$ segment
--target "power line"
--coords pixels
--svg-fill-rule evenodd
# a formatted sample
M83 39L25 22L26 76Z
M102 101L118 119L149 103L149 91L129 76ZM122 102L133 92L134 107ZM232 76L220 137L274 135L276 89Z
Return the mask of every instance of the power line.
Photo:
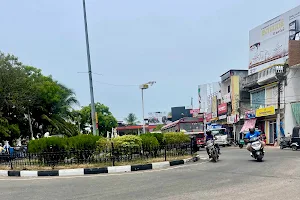
M100 84L113 86L120 87L137 87L140 85L136 85L122 84L115 84L103 82L97 81L96 80L94 81Z

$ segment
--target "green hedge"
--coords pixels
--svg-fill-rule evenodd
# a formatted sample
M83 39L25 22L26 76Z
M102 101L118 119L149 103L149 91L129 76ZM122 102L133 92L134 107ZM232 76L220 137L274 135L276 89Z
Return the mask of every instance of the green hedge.
M97 146L96 143L101 137L97 136L89 135L80 135L76 136L67 138L54 137L44 138L33 140L30 141L28 145L28 151L31 153L37 153L53 151L62 151L74 149L77 150L95 150Z
M142 139L138 136L134 135L126 135L118 137L112 139L112 141L114 145L115 148L136 148L141 147L142 143Z
M181 144L188 143L190 142L190 138L189 136L184 134L185 133L173 132L169 132L171 133L166 133L162 134L164 135L164 140L165 144L170 145L176 145Z
M150 134L144 134L140 136L142 140L142 146L144 150L146 149L150 150L148 149L153 149L158 148L160 144L159 143L157 139L157 138Z

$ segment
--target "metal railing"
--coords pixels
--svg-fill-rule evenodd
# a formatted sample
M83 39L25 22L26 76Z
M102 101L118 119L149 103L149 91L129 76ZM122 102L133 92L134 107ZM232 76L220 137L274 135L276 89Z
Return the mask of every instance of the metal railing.
M7 167L11 169L15 169L16 168L25 170L29 168L36 167L50 167L53 169L56 167L70 165L93 164L101 164L101 166L114 166L120 163L128 163L133 162L137 163L139 161L160 158L161 161L165 161L169 158L174 158L187 155L191 155L194 153L194 149L192 148L192 144L171 145L167 145L151 148L153 147L135 147L133 148L129 147L115 148L113 144L108 148L100 150L77 150L63 151L45 152L39 153L19 152L15 152L11 154L0 154L0 167Z

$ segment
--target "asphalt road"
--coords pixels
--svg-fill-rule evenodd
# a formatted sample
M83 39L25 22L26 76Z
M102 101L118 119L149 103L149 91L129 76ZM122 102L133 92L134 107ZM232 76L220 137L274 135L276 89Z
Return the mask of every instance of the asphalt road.
M260 163L253 160L245 149L231 149L222 149L222 154L218 163L206 162L190 164L171 169L157 171L137 172L127 173L115 175L110 175L58 178L60 177L43 179L39 178L32 179L18 178L0 178L0 193L1 199L10 200L16 199L29 200L83 200L97 200L101 199L110 200L140 200L161 199L165 200L172 199L182 199L186 200L193 199L209 200L222 199L227 200L237 199L252 200L256 198L277 200L278 199L300 199L300 152L293 152L290 150L266 149L265 161ZM200 153L205 155L203 151Z

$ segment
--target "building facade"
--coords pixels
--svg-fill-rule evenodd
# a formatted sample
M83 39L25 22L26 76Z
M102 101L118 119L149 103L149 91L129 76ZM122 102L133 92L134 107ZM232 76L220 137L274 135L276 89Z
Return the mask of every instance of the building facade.
M299 90L300 74L298 65L300 62L300 43L297 41L300 28L300 6L299 6L279 16L274 18L259 26L251 30L249 34L249 69L248 76L244 78L243 83L244 89L248 90L250 94L250 105L251 109L245 113L246 122L244 128L255 126L263 132L266 136L266 140L267 144L274 144L277 137L291 133L294 126L299 125L300 108L299 97L300 93ZM276 119L276 113L280 113L280 121ZM277 124L280 128L278 131Z

